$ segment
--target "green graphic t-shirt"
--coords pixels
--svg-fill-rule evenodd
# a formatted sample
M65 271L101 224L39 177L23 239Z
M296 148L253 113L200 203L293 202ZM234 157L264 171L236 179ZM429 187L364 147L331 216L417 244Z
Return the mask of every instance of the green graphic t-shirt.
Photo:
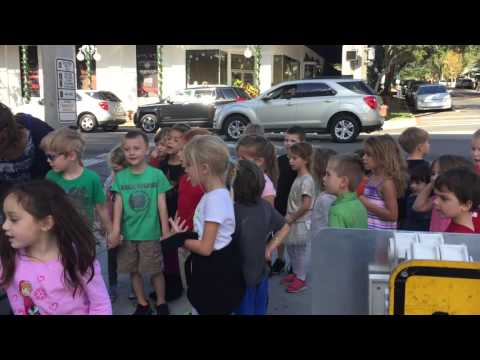
M161 230L157 201L159 194L164 193L172 188L164 174L161 170L148 166L142 174L135 174L128 168L123 170L116 174L115 180L112 186L112 191L120 194L122 201L123 208L122 219L122 234L125 240L135 240L139 241L154 240L159 240L161 236Z
M51 170L47 173L46 178L60 186L67 194L71 199L80 213L86 216L89 222L93 227L94 213L94 209L96 205L105 203L106 199L104 191L98 175L94 172L84 167L83 173L78 178L71 180L64 179L62 173L56 173L55 171Z

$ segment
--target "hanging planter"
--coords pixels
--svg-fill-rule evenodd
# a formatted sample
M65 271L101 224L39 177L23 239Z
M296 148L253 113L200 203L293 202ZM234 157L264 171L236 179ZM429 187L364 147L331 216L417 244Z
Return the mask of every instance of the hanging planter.
M23 96L27 104L30 102L31 98L31 88L29 76L30 71L27 54L28 49L28 45L21 45L21 64L23 75Z

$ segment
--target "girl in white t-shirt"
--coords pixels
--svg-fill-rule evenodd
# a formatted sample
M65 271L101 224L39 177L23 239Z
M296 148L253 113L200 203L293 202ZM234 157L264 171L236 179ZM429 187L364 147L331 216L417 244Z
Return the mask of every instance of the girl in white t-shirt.
M237 144L236 149L238 160L249 160L254 162L261 168L264 173L265 181L265 186L262 193L262 198L274 206L274 202L276 195L276 191L275 189L279 174L277 157L275 147L271 142L262 136L256 135L246 135L241 138Z
M201 185L205 192L196 209L193 221L195 231L198 235L198 239L186 239L182 246L192 253L185 265L188 288L187 296L195 311L201 314L230 314L241 303L245 290L239 254L232 241L232 235L235 229L235 220L233 203L228 191L225 186L225 178L228 167L229 157L228 147L219 137L208 135L194 137L184 148L184 163L185 171L194 186ZM174 233L180 233L186 231L183 220L176 216L175 220L169 219Z

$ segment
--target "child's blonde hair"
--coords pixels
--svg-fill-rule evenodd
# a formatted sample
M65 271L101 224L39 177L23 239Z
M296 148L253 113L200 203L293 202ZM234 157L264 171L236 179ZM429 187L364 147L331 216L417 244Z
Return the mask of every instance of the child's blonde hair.
M374 160L379 168L382 170L384 177L393 181L396 188L397 194L400 198L403 195L407 187L408 175L406 162L402 155L398 145L390 135L386 134L387 135L375 136L371 136L365 140L365 148L370 150L370 155Z
M225 177L228 169L229 159L229 151L225 142L218 137L213 135L204 135L200 136L196 136L184 147L184 156L187 164L191 164L195 170L194 170L197 175L200 165L207 164L210 170L211 175L220 177L225 180Z
M77 157L80 162L86 146L84 139L81 137L80 133L74 130L67 128L59 128L47 134L42 140L40 145L42 150L47 151L53 152L59 154L64 154L74 152L76 153Z
M121 146L119 145L118 145L110 151L108 158L109 164L111 166L114 164L119 165L125 168L126 167L128 166L128 163L126 159L125 154Z

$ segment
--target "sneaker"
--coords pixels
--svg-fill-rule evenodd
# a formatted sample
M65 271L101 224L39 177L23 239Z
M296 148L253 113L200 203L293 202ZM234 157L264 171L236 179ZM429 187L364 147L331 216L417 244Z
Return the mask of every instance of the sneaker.
M274 263L271 269L270 275L274 275L279 274L283 272L285 267L285 261L282 260L277 258Z
M294 280L287 289L287 292L290 293L296 293L301 292L307 289L306 282L301 280L297 278L294 279Z
M113 285L109 287L109 293L112 304L113 303L116 301L117 297L117 287L114 285Z
M294 274L289 274L282 279L281 283L288 286L289 285L296 279L296 275Z
M135 312L131 315L153 315L153 313L151 309L149 304L145 306L138 304L137 305Z
M170 315L170 311L167 303L166 303L156 306L156 315Z

